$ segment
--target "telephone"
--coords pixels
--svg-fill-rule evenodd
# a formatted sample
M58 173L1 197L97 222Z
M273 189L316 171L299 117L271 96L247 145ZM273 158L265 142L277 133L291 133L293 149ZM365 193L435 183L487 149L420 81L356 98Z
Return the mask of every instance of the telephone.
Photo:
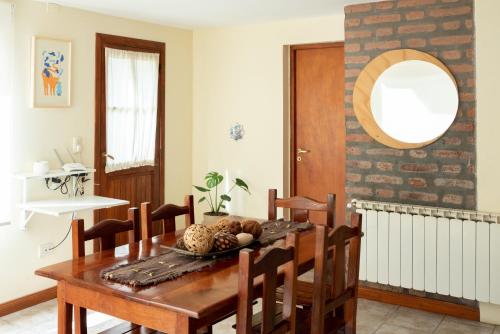
M83 164L79 163L67 163L62 166L62 167L64 171L69 172L78 172L83 171L81 172L86 172L86 168Z

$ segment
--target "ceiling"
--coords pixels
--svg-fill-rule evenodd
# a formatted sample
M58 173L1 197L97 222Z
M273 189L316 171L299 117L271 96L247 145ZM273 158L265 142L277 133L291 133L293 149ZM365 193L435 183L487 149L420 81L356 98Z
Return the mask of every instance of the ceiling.
M49 0L49 2L65 6L72 7L115 16L135 19L159 24L190 28L225 26L237 25L305 17L323 16L334 14L342 14L344 5L366 2L369 0ZM48 0L38 0L44 2Z

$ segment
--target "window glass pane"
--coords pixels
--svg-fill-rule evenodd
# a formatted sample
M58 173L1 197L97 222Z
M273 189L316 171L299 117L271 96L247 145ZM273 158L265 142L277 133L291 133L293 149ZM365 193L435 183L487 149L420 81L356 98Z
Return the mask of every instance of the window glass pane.
M114 158L107 158L106 165L106 172L110 172L139 166L154 165L158 96L159 54L129 51L106 48L106 153Z

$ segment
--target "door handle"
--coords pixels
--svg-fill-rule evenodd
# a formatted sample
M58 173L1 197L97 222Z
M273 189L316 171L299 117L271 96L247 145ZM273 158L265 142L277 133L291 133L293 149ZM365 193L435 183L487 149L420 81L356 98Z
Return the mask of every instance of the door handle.
M310 151L310 150L299 148L297 148L297 154L309 153Z
M115 158L113 156L106 153L103 153L102 155L103 157L111 159L111 160L115 160Z

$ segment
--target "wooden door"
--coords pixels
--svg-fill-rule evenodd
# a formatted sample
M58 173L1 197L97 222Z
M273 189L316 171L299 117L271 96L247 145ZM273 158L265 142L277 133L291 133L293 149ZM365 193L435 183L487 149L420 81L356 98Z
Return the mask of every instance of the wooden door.
M96 195L129 200L131 207L139 207L141 202L151 202L153 209L163 203L164 185L164 144L165 80L165 47L164 43L100 34L96 34L96 99L95 114L96 118L95 133L95 166L96 172L94 192ZM159 54L159 64L156 124L156 132L154 152L154 165L130 168L106 173L105 168L107 160L114 152L106 152L107 143L106 128L107 124L106 109L106 71L105 48ZM127 207L123 206L108 209L96 210L94 216L94 223L108 218L127 219ZM119 244L124 244L127 240L127 233L117 236Z
M342 224L345 220L345 139L344 94L344 43L329 43L327 44L303 45L291 47L291 145L291 187L292 195L305 196L324 202L328 193L336 193L336 225ZM326 215L322 213L312 213L311 220L317 222L326 220Z

